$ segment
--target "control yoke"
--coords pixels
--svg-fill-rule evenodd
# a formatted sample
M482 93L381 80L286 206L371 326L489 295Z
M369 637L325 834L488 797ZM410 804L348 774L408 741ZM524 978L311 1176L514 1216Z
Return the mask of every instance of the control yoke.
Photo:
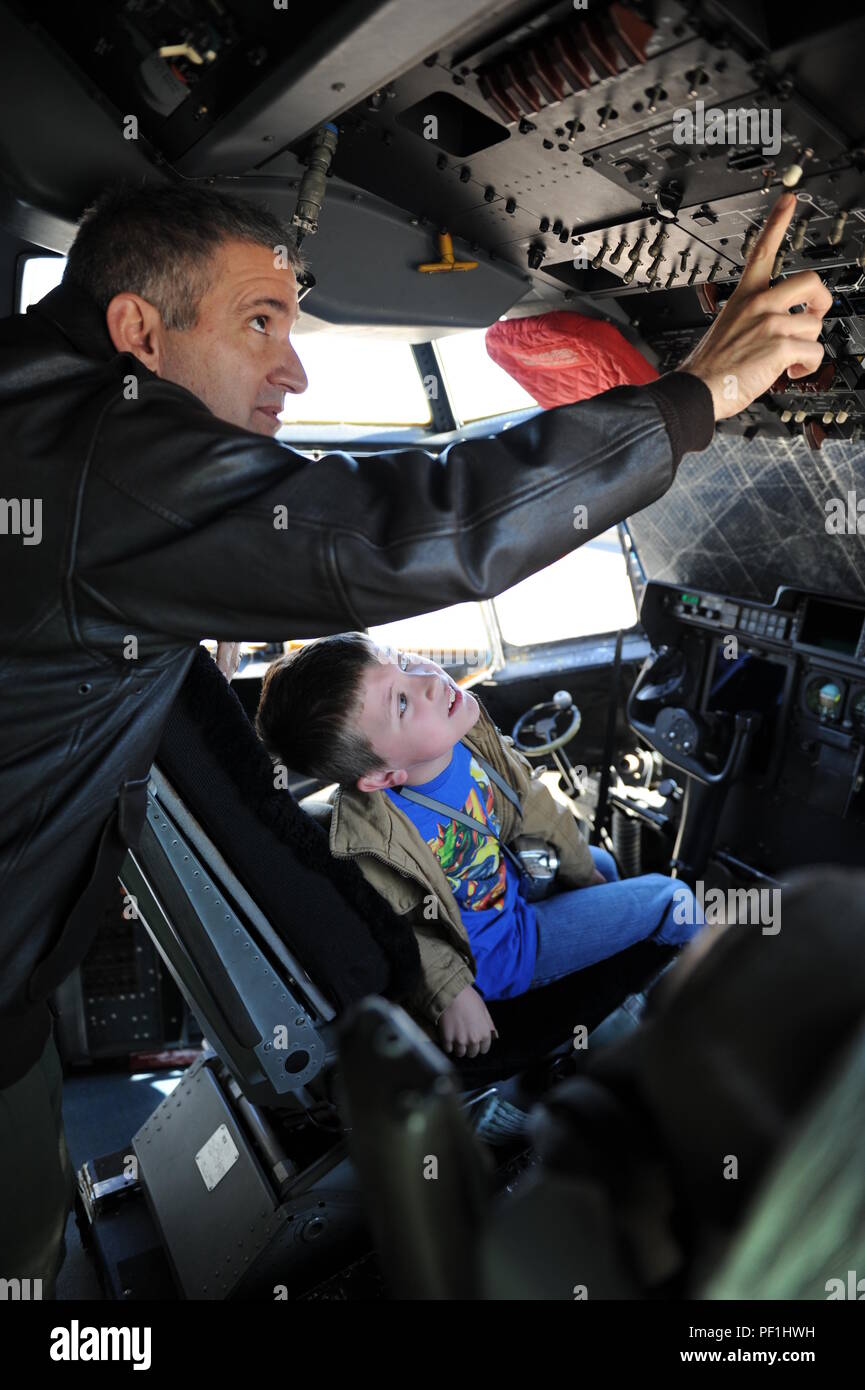
M734 730L731 745L723 767L716 772L710 772L701 759L700 754L705 743L706 731L704 723L696 718L687 709L666 707L656 717L650 742L669 764L707 785L717 785L738 780L745 767L753 738L761 717L753 712L737 712L734 717Z

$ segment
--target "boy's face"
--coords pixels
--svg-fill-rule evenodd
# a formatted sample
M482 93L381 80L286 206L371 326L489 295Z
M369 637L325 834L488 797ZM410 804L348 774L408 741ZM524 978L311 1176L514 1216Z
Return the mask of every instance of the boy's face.
M376 659L364 671L361 686L362 707L357 726L386 765L385 770L372 773L359 779L358 786L361 791L373 791L410 782L417 784L433 778L448 765L453 747L476 723L480 713L478 704L472 693L460 689L441 667L430 660L389 648L375 648Z

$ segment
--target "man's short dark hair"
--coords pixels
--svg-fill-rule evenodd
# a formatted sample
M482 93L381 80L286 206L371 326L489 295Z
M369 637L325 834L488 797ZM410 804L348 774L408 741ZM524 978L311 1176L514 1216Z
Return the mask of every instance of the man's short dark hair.
M212 285L213 257L225 241L238 240L269 248L297 273L307 268L286 224L258 204L208 188L185 185L133 185L123 182L108 187L85 211L68 257L62 282L76 285L96 301L103 313L116 294L128 291L139 295L157 308L167 329L183 330L195 327L201 299Z
M290 770L328 782L355 785L358 778L385 765L365 736L353 725L362 707L361 685L364 671L376 662L375 645L365 633L350 632L309 642L273 662L265 673L256 719L257 731L271 755Z

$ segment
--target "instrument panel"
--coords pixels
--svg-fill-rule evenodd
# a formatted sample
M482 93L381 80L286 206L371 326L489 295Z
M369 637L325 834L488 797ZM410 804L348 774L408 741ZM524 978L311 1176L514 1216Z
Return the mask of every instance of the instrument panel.
M723 632L737 641L752 642L773 650L838 661L853 672L859 671L865 685L865 606L783 586L779 588L772 604L766 604L651 582L647 587L643 602L648 619L653 619L657 607L678 621Z
M820 724L865 736L865 607L782 587L771 605L739 601L726 597L669 587L663 599L663 608L688 624L724 630L731 638L772 651L787 651L802 657L802 669L798 684L798 702L802 713Z
M708 767L722 764L735 717L750 711L758 722L746 770L746 780L808 803L808 810L842 818L854 813L865 818L865 606L782 586L771 605L652 581L645 587L640 618L658 655L653 659L667 675L666 685L650 671L632 696L631 711L645 712L656 720L661 709L668 706L689 711L701 730ZM671 689L670 676L679 677Z

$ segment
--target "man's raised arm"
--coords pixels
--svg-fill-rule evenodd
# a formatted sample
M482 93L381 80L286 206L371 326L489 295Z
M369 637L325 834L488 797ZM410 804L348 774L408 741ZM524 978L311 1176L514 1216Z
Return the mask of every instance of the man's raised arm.
M769 289L771 267L793 207L782 198L773 210L735 293L683 368L645 387L619 387L583 402L550 410L487 438L455 442L438 459L419 448L356 457L334 452L315 462L218 419L185 390L150 376L136 401L119 401L106 413L90 464L88 532L81 536L74 576L81 594L146 630L193 640L204 633L243 634L258 640L308 636L389 621L464 601L490 598L656 500L671 486L682 453L707 447L717 418L743 409L786 369L796 376L815 370L824 352L817 339L831 296L816 276L805 272ZM131 554L124 546L123 515L128 513L136 543ZM807 311L793 316L788 309L802 302ZM135 460L128 458L128 440L135 440Z
M437 459L419 447L359 457L334 452L314 461L216 418L185 391L154 378L142 384L139 399L114 405L103 421L90 466L84 525L73 577L82 601L122 614L132 630L192 639L210 633L264 640L313 635L380 623L465 601L490 598L660 497L670 485L683 451L703 448L711 439L714 423L710 391L692 375L673 374L647 387L621 387L581 403L543 412L492 437L455 442Z

